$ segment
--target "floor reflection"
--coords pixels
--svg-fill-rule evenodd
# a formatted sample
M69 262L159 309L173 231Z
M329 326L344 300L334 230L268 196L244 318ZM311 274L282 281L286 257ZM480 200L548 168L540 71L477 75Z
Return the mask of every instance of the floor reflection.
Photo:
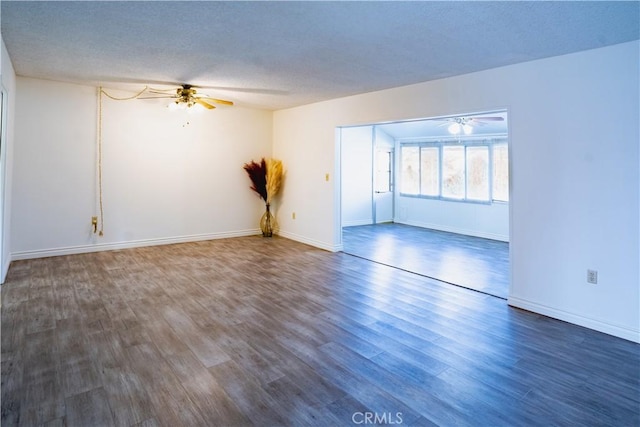
M502 298L507 298L509 282L509 250L508 243L504 242L404 225L388 223L383 224L349 227L343 228L343 240L344 252L350 254L457 285L469 288Z

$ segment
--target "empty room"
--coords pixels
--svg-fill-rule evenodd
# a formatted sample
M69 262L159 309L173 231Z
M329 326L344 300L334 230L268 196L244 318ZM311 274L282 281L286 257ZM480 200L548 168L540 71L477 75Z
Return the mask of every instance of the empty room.
M2 426L334 426L365 425L450 426L638 426L640 416L640 1L566 2L217 2L1 1L0 84L0 234ZM350 251L349 229L389 226L410 229L403 239L382 241L374 234L359 236L359 247L387 258L364 257ZM469 243L479 258L464 258L444 235L500 243L503 252ZM428 248L410 241L422 232L439 232ZM350 143L349 132L365 135L362 147ZM426 124L432 132L412 133L405 126ZM419 271L389 262L393 258L412 263Z

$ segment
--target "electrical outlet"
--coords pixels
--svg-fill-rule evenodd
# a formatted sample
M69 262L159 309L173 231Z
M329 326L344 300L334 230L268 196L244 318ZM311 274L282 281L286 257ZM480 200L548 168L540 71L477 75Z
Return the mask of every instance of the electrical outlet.
M597 284L598 282L598 272L595 270L589 270L591 269L587 270L587 282L591 284Z

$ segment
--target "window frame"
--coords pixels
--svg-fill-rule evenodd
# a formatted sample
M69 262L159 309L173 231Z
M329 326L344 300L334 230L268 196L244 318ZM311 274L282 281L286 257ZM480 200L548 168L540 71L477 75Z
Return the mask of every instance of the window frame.
M405 147L418 147L418 161L419 171L417 180L418 190L418 194L402 193L403 182L399 181L399 196L406 197L455 202L490 205L491 204L508 204L510 200L498 200L494 199L494 146L506 146L508 154L509 146L507 136L498 135L500 136L475 138L445 139L400 142L398 147L399 153L399 179L402 180L402 149ZM488 200L474 199L468 198L467 147L487 147L488 153L488 162L487 173L488 189L489 195ZM444 147L453 146L463 147L464 163L464 197L458 198L443 196L443 167ZM422 194L422 147L436 147L438 150L438 196Z

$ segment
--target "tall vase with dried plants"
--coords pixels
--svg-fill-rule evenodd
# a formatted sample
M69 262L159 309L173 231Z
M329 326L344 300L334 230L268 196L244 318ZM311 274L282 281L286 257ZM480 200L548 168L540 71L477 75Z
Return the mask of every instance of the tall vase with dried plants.
M283 169L281 160L271 159L265 160L263 157L259 163L254 161L246 163L243 167L248 174L252 184L251 189L256 192L265 203L265 212L262 216L260 222L260 227L264 237L272 237L274 232L277 228L276 220L271 210L271 203L274 197L279 191L282 183L283 175Z
M276 225L275 218L270 209L270 203L266 203L265 206L266 209L260 220L260 227L263 237L272 237L273 235L274 229Z

